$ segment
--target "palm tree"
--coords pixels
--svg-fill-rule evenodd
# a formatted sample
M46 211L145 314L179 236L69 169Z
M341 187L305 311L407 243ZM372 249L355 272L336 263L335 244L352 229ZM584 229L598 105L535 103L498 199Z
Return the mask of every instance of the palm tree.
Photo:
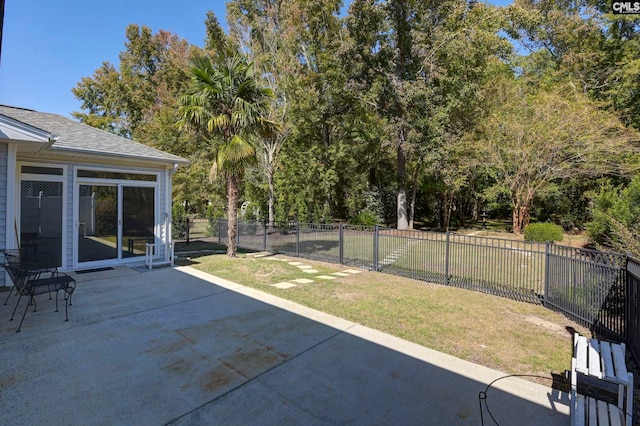
M252 140L270 126L266 119L271 95L270 89L261 86L254 74L253 64L238 53L214 62L208 55L195 59L191 71L191 81L187 93L181 97L180 111L182 115L181 124L190 123L204 129L212 138L215 153L209 179L223 178L226 184L227 194L228 240L227 255L234 258L236 254L236 233L238 192L240 183L247 167L255 161L256 153Z

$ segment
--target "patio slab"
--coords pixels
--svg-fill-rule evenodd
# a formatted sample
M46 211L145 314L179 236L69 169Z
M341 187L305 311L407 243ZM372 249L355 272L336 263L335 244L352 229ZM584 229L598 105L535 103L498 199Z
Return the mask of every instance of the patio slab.
M0 306L2 361L0 365L0 396L3 406L0 423L37 425L62 424L72 425L131 424L141 425L262 424L480 424L478 393L503 374L237 284L186 267L139 272L129 268L79 275L69 322L64 322L64 313L54 313L52 303L42 299L37 313L28 312L21 333L14 333L17 323L7 321L13 306ZM521 379L511 378L500 381L489 390L487 402L499 424L541 425L568 424L567 395Z

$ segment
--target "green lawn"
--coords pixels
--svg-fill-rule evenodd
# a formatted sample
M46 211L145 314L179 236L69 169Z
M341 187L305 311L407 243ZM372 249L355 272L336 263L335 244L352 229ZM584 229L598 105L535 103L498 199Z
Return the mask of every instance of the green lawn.
M386 274L368 271L331 281L317 280L313 283L284 290L272 287L274 283L302 277L313 279L313 275L301 273L297 267L268 258L249 258L242 255L234 260L220 254L182 260L196 268L233 281L391 334L434 349L511 374L560 375L570 367L572 344L570 330L575 329L588 336L590 332L563 317L541 306L457 288L428 283ZM312 265L322 274L344 270L344 266L295 258L295 260ZM541 383L550 384L549 380L540 379Z
M419 279L445 283L446 272L457 285L472 286L478 283L495 290L514 292L533 300L544 293L544 245L493 238L483 238L451 234L448 253L449 269L445 269L447 254L445 234L439 233L415 233L415 238L400 237L389 231L381 232L378 241L378 263L381 268L395 274ZM340 255L340 237L338 231L281 234L277 233L269 234L267 240L267 251L295 254L298 249L301 256L318 260L337 261ZM344 230L342 254L344 263L371 268L374 264L374 233L370 232ZM263 235L240 235L240 245L260 250L264 247Z

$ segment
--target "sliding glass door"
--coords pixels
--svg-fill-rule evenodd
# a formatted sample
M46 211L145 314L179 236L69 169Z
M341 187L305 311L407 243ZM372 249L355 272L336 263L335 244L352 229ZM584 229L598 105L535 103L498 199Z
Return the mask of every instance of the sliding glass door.
M79 185L79 201L78 251L78 262L87 262L114 259L118 259L118 187L114 185Z
M155 187L113 183L88 183L78 185L78 221L77 225L78 241L77 264L100 264L112 261L144 256L147 243L154 243L155 213Z
M146 248L146 243L154 243L154 227L155 223L154 198L154 189L147 187L136 187L122 186L122 242L121 255L123 258L139 256L144 256Z

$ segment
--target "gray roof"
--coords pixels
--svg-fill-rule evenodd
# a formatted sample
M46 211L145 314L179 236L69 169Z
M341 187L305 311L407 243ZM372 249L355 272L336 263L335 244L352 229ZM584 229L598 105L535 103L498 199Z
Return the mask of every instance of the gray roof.
M0 114L49 133L59 138L49 149L53 151L122 157L133 159L170 163L188 163L185 159L148 146L81 123L59 115L14 107L0 105Z

